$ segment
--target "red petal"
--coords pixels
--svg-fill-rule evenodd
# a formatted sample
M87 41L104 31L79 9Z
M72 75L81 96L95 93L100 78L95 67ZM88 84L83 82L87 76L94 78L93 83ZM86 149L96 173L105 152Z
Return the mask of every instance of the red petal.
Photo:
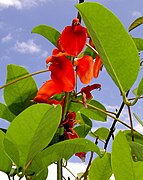
M84 47L86 43L87 36L86 29L80 25L76 25L78 26L67 26L63 31L60 37L60 44L64 50L65 51L70 55L72 56L76 56L81 52Z
M90 83L91 78L92 80L93 74L93 68L94 62L92 57L87 55L84 56L84 57L77 60L78 62L77 69L77 73L80 79L83 84L87 84Z
M100 68L101 70L102 62L99 56L97 55L96 54L96 59L94 65L93 74L94 78L97 78L99 74Z
M86 153L84 152L79 152L81 153L76 153L75 156L78 156L84 163L85 161Z
M70 92L74 90L75 82L75 77L74 70L72 64L69 59L68 60L65 56L61 56L59 57L53 57L54 59L53 64L50 65L49 69L51 72L51 77L54 82L62 89L62 91L66 92Z
M59 86L52 80L48 80L50 81L45 82L42 86L38 91L36 97L34 99L35 102L42 103L48 103L48 99L54 95L56 94L60 94L62 91L63 90L59 89Z

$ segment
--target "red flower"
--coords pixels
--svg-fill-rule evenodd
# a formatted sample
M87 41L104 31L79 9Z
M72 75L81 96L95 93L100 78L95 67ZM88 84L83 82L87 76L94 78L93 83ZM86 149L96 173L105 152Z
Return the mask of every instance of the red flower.
M65 27L65 28L62 33L58 42L58 47L61 51L65 51L66 52L70 55L72 56L76 56L81 52L84 47L86 43L87 37L87 33L86 28L82 27L79 22L79 18L78 20L77 18L73 20L72 25L73 26L69 26Z
M57 85L58 86L59 86L62 91L66 92L70 92L74 90L75 84L75 76L73 66L69 59L64 56L55 57L51 56L53 57L48 57L48 60L47 58L46 63L52 62L50 63L52 63L49 67L50 72L51 70L51 78Z
M80 80L83 84L87 84L90 83L90 79L91 80L93 76L93 72L94 62L92 57L88 55L87 55L83 56L84 57L78 59L76 63L77 63L77 75L79 76Z
M102 66L102 62L99 56L100 55L96 55L96 59L94 65L93 74L94 78L97 78L99 74L99 72Z
M82 88L80 92L83 93L87 94L86 95L86 99L88 100L92 98L92 96L91 91L95 89L100 89L101 87L101 85L99 84L92 84L94 85L89 85L85 87Z
M53 95L62 93L62 91L58 85L52 80L48 80L50 81L46 81L38 91L36 97L34 99L35 102L40 103L48 103L49 97L50 99Z
M64 133L64 139L70 139L79 138L78 134L76 132L73 128L76 123L75 117L76 119L76 113L74 112L69 112L66 117L64 121L62 122L62 126L63 125L65 130ZM75 154L77 156L83 161L85 160L85 155L87 154L83 152L80 152Z

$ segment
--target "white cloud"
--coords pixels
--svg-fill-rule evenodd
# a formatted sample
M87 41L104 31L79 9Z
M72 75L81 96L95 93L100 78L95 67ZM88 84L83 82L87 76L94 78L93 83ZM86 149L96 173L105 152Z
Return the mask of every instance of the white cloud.
M34 7L40 5L38 4L43 3L48 1L50 0L0 0L0 9L4 9L6 8L13 7L17 9L21 9Z
M138 17L142 16L142 13L139 11L133 11L132 14L133 17Z
M28 53L29 54L39 53L41 50L40 46L34 43L35 42L31 39L26 42L22 41L22 42L17 41L14 47L15 51L17 51L21 53L26 54Z
M1 39L2 44L3 43L5 43L11 41L13 39L11 34L9 34L5 36Z

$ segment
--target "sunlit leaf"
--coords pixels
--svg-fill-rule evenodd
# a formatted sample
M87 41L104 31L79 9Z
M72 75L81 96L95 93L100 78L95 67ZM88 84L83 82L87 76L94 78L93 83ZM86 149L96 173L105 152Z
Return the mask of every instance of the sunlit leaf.
M61 106L57 105L59 106L54 107L50 105L46 104L38 104L31 106L18 115L12 122L9 127L6 134L4 141L5 150L7 154L8 154L18 167L22 167L24 168L36 155L38 153L42 150L49 144L53 137L59 125L61 118Z
M142 78L139 84L137 91L137 95L140 96L143 94L143 78Z
M8 108L5 104L0 103L0 118L4 119L10 122L15 118L15 116Z
M140 119L135 113L133 113L137 121L143 126L143 121L141 120Z
M90 141L86 139L82 138L75 138L77 139L72 139L63 141L55 144L47 148L40 153L40 157L42 158L44 162L47 166L54 162L55 162L63 158L67 160L73 155L76 153L81 152L85 152L92 151L100 155L100 151L97 145Z
M98 128L95 132L90 133L91 136L95 138L97 138L101 140L106 140L109 134L109 129L108 129L104 127L100 127L102 128Z
M134 141L140 143L138 144L142 144L143 146L143 135L136 131L134 131ZM126 137L127 141L130 142L132 141L132 134L130 130L124 130L123 132Z
M138 18L132 22L130 26L129 27L128 31L130 31L139 26L142 24L143 24L143 17L140 17Z
M95 2L87 2L76 5L78 9L86 26L94 44L98 52L107 71L115 83L119 88L122 93L126 92L131 88L135 81L138 75L140 65L138 52L136 47L132 39L124 27L116 16L110 11L106 8L100 4Z
M52 27L45 25L40 25L38 26L37 26L32 29L32 33L40 34L41 35L50 41L53 45L57 46L57 42L60 36L60 34L57 30Z
M99 157L99 156L95 158L90 167L89 172L89 179L92 180L96 179L97 180L109 180L109 178L110 178L112 174L111 161L111 154L107 153L105 153L103 157Z
M29 77L29 78L24 79L17 82L8 86L4 89L4 97L6 104L10 110L13 114L17 115L22 111L29 106L33 104L33 102L31 101L35 96L37 91L37 87L33 77ZM29 74L29 73L24 67L12 64L7 66L7 78L6 83L10 83L12 81L25 75Z
M135 44L138 50L139 51L143 51L143 39L139 38L133 38Z
M142 180L143 174L143 162L141 161L137 161L139 162L133 162L133 166L135 174L135 178L133 179L138 180Z
M82 105L84 104L72 102L70 106L70 110L73 111L80 113L94 120L101 121L106 121L107 116L106 115L106 114L99 111L93 108L96 107L104 111L106 111L105 107L100 103L98 101L92 100L89 102L87 103L93 107L89 108L91 107L86 108Z
M136 157L138 161L143 161L143 145L140 144L135 142L130 142L130 146L132 150L132 152Z
M4 150L3 139L4 141L5 133L3 133L0 129L0 171L2 171L6 173L9 173L11 169L12 163L8 156L6 154Z
M130 180L135 180L135 175L133 167L133 162L131 154L131 149L127 140L123 132L119 131L119 132L116 136L113 142L112 148L112 152L111 157L113 173L115 177L116 180L127 180L130 176Z

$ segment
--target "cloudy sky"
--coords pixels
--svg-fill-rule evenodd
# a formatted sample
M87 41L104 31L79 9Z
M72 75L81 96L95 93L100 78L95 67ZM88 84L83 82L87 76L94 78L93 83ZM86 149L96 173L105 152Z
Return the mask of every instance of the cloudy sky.
M21 65L27 68L30 73L44 69L45 69L45 61L46 57L50 55L53 48L53 45L41 36L35 34L31 34L32 28L40 24L45 24L53 27L60 31L67 25L71 24L72 19L76 17L77 11L74 6L79 0L0 0L0 86L5 83L6 72L6 68L7 64L16 64ZM95 2L101 3L112 11L121 21L127 30L133 20L143 15L143 1L141 0L132 1L128 0L99 0ZM94 91L94 98L98 100L106 106L108 110L114 111L120 106L121 100L120 93L104 69L97 80L93 80L92 82L100 83L102 87L101 91ZM41 86L43 82L47 80L48 74L42 74L34 77L39 87ZM133 108L133 112L136 112L141 119L143 119L143 115L141 112L143 106L143 102L141 100L137 106ZM134 37L138 37L143 38L143 26L139 27L131 33ZM112 121L110 118L107 123L94 122L94 129L100 126L106 126L110 127ZM128 123L128 116L126 108L120 118ZM134 126L141 132L143 132L143 128L134 120ZM0 123L0 127L4 127L8 125L8 123L5 124L1 119ZM0 91L0 101L3 101L2 91ZM143 76L143 70L141 70L139 77ZM137 82L133 87L136 87ZM122 125L118 127L123 128Z

